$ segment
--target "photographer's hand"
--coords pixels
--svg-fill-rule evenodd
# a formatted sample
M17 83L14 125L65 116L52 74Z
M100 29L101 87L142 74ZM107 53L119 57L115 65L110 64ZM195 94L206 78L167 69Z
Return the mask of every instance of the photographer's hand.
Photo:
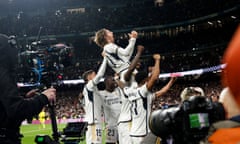
M48 88L50 89L47 89L41 93L43 94L47 97L50 103L53 102L57 101L56 100L56 89L52 88Z
M27 97L25 98L29 98L35 96L37 94L38 94L39 89L35 89L31 90L28 92L27 93L25 96Z

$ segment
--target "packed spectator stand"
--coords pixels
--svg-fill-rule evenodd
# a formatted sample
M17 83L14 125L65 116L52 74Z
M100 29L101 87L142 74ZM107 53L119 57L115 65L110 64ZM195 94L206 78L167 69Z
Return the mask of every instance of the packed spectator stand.
M139 33L139 38L137 43L145 46L146 48L141 60L142 68L146 69L151 62L150 57L153 53L161 53L162 57L161 66L161 73L168 73L209 67L219 65L221 61L223 53L236 27L239 23L239 1L234 1L220 0L204 1L200 0L194 1L189 0L185 1L180 0L176 1L166 1L163 6L154 5L154 1L146 0L141 2L133 0L130 2L120 1L113 5L103 5L105 2L99 2L99 5L92 5L93 1L88 1L88 5L83 5L72 0L65 7L66 2L62 0L63 3L56 2L58 6L51 8L47 7L43 10L40 9L35 12L30 14L31 8L26 8L26 11L17 9L13 9L15 4L9 5L9 10L13 10L9 15L0 17L0 32L17 36L20 43L21 51L28 49L27 45L33 41L36 37L40 27L44 27L41 34L43 38L56 37L56 41L65 43L74 47L73 51L64 56L65 60L52 62L59 66L58 71L52 71L56 79L65 80L81 79L84 71L91 69L97 70L102 60L101 55L101 49L94 44L92 38L95 31L101 28L106 27L116 32L116 43L126 44L127 38L126 33L133 29L137 29ZM207 96L218 95L222 89L219 78L219 72L199 76L197 75L180 78L167 94L154 103L153 109L161 108L165 105L171 105L179 103L180 99L179 94L186 86L199 86L203 88ZM81 95L82 85L61 85L57 88L60 90L57 101L57 117L62 118L78 118L84 115L83 105L79 96ZM19 79L22 82L27 82L31 83L35 80L24 76ZM20 77L22 73L27 73L25 65L19 65ZM159 87L167 80L159 80ZM188 22L197 18L195 23ZM217 16L209 17L216 12ZM44 6L44 1L40 2ZM224 14L223 11L229 11ZM212 80L208 79L210 76ZM69 90L65 89L72 88Z

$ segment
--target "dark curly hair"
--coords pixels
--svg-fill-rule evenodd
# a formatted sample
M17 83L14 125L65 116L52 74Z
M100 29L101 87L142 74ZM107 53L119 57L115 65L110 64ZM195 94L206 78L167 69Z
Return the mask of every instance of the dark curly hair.
M140 71L142 72L138 72L135 76L135 79L138 84L140 84L144 82L148 77L148 73L145 71Z

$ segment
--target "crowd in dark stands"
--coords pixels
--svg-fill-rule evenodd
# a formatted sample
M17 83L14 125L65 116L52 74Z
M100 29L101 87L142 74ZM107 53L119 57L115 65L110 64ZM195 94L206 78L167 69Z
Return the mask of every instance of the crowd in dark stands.
M176 72L209 67L219 65L221 62L223 52L227 45L231 37L238 22L227 22L224 24L215 26L211 26L206 28L201 28L201 29L196 26L197 31L185 30L179 32L173 36L168 33L158 35L158 29L151 32L145 32L145 36L141 37L137 40L137 44L141 44L145 46L145 50L141 59L142 67L140 68L146 69L151 63L151 55L154 53L159 53L162 55L161 68L162 73ZM97 70L102 60L101 53L102 49L98 47L92 42L85 42L81 39L76 43L73 42L74 48L73 54L64 56L60 55L59 54L59 58L51 58L51 55L44 63L46 70L52 69L53 75L54 76L53 80L57 79L57 75L61 74L61 80L66 80L81 79L83 72L90 69ZM116 34L116 43L118 43L123 47L127 45L128 39L126 38L121 38L121 34ZM24 67L24 65L20 65L19 69L19 73L26 73L27 68ZM26 78L22 78L21 81L24 82L33 82ZM52 64L46 64L46 61L51 61ZM31 76L29 73L27 76ZM64 61L67 59L69 61ZM61 61L58 59L62 59Z
M0 32L10 35L17 35L21 38L23 35L32 36L36 36L38 32L40 27L45 28L44 35L53 35L74 33L91 32L95 31L103 27L107 27L110 29L121 29L138 27L156 25L160 25L172 23L191 19L199 17L208 15L212 13L216 13L233 7L239 4L237 1L219 0L204 1L200 0L193 1L189 0L185 1L180 0L167 3L162 7L156 7L153 1L151 0L149 5L147 1L140 3L135 1L135 2L118 7L103 6L99 7L91 7L85 8L84 12L67 12L67 8L53 9L48 9L43 12L45 13L39 13L34 15L23 11L5 16L0 18Z
M209 49L205 51L196 51L179 53L162 55L161 68L161 73L167 73L185 71L202 68L205 68L215 66L220 64L221 62L221 57L222 49L218 47L216 48ZM101 62L101 58L100 60L85 62L79 62L75 65L64 69L63 72L63 78L66 80L80 79L83 77L81 77L84 71L91 69L97 70L97 69ZM141 69L145 69L146 70L148 65L152 65L152 61L151 55L145 55L141 61Z
M209 75L206 74L206 75L196 79L197 78L178 78L174 85L173 85L167 93L155 100L152 106L153 111L154 110L167 108L180 103L181 101L180 95L182 90L187 87L201 87L204 91L206 97L211 98L216 97L218 98L223 88L221 85L220 79L218 75L219 74L216 74L212 75L209 81L206 79L209 79ZM79 119L84 118L85 113L83 108L84 104L82 99L81 86L79 86L79 89L58 92L57 95L58 98L56 104L56 112L57 118L62 119L66 119L70 118L75 119ZM157 85L154 89L154 90L161 89L164 84L167 83L167 80L159 80L158 84Z
M215 42L211 41L211 44L202 42L203 43L194 44L192 41L196 40L193 35L185 34L190 36L185 36L182 34L176 38L174 37L172 38L165 36L165 38L162 37L149 39L142 42L145 47L145 51L141 62L143 67L146 69L146 66L150 64L151 54L156 53L160 53L162 56L161 68L161 72L166 73L170 72L183 71L201 68L209 67L217 65L221 63L222 53L227 44L227 40L221 39L217 32L215 37L219 36L219 41ZM81 74L85 71L90 69L94 69L96 70L101 62L101 49L97 47L93 47L91 52L90 52L84 56L78 58L78 59L74 64L69 67L66 67L64 71L65 77L67 79L76 79L81 78ZM187 37L191 38L191 40L183 40ZM91 56L96 58L88 58ZM207 30L205 34L209 33ZM191 44L188 43L193 43Z

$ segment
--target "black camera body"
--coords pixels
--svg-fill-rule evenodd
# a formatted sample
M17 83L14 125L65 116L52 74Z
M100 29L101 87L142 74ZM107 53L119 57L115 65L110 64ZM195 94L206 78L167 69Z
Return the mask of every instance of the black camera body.
M208 133L209 128L211 124L217 121L224 120L225 118L225 112L222 104L218 103L214 103L209 99L203 96L193 96L186 100L178 106L167 109L162 109L152 112L149 122L150 128L153 134L162 138L162 144L167 143L167 140L173 140L173 144L193 144L197 143L205 137Z
M88 123L86 122L70 122L69 124L68 122L66 126L61 133L57 132L58 134L54 136L53 134L53 140L51 136L47 135L37 135L35 138L35 142L38 144L60 144L60 141L59 143L58 138L61 138L61 142L65 144L79 144L79 142L84 140L85 136L85 133L87 129ZM57 141L56 138L57 136Z

